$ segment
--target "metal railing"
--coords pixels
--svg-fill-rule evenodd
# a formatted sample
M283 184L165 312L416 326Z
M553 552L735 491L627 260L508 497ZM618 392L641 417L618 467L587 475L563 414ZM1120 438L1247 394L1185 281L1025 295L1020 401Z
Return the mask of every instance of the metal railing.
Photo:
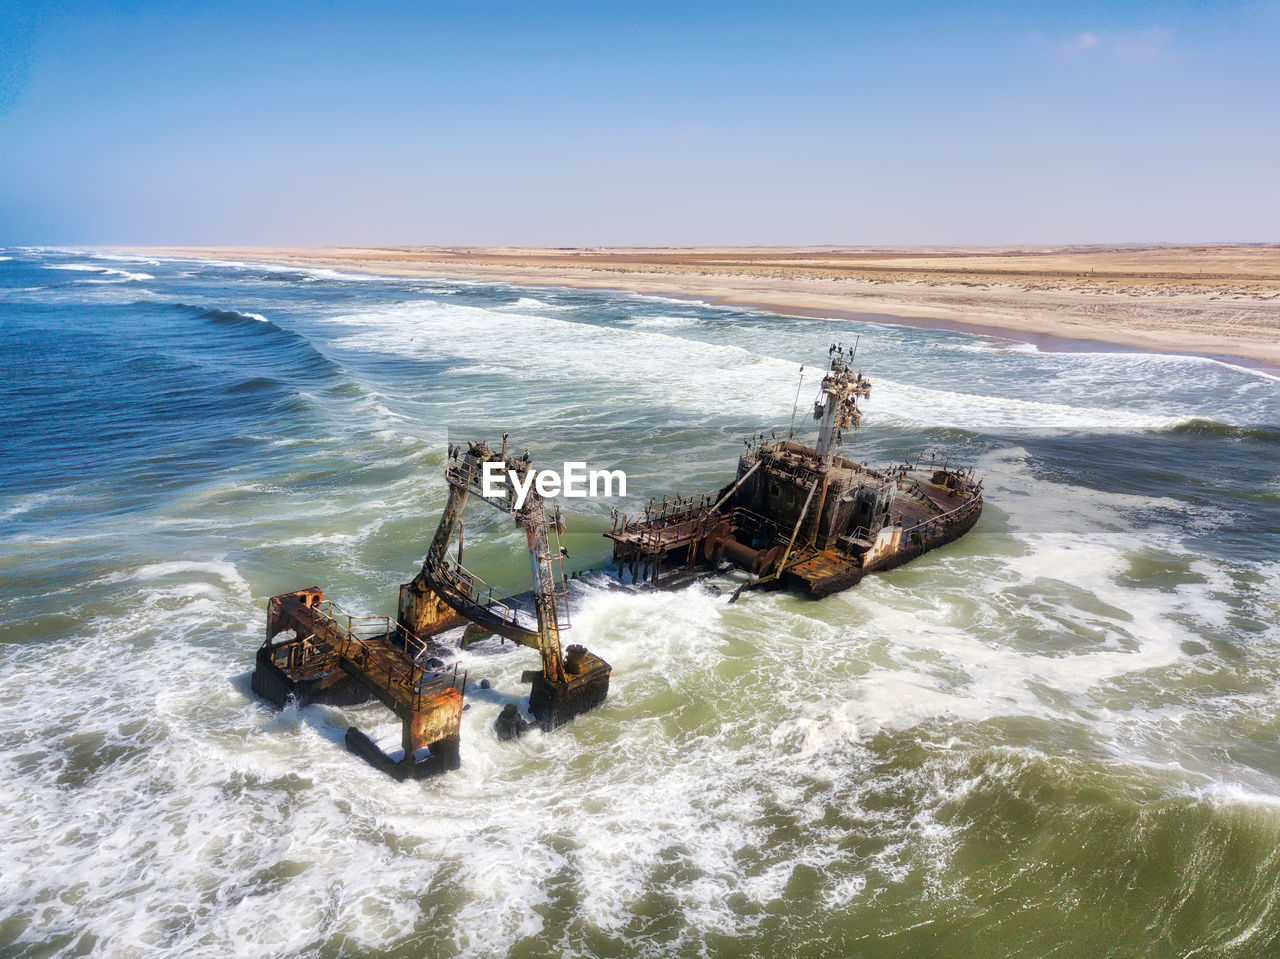
M424 701L452 687L464 692L467 674L456 662L451 666L430 668L423 662L430 650L427 642L385 616L359 616L349 613L332 601L326 600L307 608L314 622L328 625L336 643L327 644L340 656L352 662L376 683L381 679L388 690L396 686L405 692L406 706L418 710ZM379 657L374 655L371 643L379 640L387 647L398 648L404 657ZM385 670L376 670L375 661L385 664Z
M509 597L495 596L495 587L477 574L446 556L434 560L429 556L425 567L434 586L448 593L462 605L472 606L479 613L467 613L469 618L485 614L491 619L511 627L536 634L538 630L535 613L512 605ZM558 628L563 630L571 627L568 609L568 587L562 576L555 589Z
M929 496L917 479L913 477L906 479L905 485L907 493L924 505L936 514L941 515L946 512L933 498Z
M976 497L954 509L929 518L903 530L903 536L918 532L922 535L933 532L965 518L970 514L981 509L982 501L980 497Z
M503 494L501 498L489 498L484 495L482 467L478 467L463 461L454 461L447 464L445 472L446 480L449 484L479 497L487 504L501 511L513 514L517 511L515 507L515 493L507 474L507 464L503 460L503 469L500 479L500 486Z

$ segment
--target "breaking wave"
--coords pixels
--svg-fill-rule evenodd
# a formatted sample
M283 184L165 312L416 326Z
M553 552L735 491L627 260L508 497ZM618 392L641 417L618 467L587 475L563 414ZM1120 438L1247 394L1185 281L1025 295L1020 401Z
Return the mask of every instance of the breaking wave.
M156 279L153 275L139 272L134 272L92 264L47 264L43 269L54 270L97 273L102 275L122 277L122 281L140 281Z
M252 322L267 324L275 331L281 333L286 332L260 314L219 309L208 309L200 313L200 317L215 323L232 326L237 326Z
M1271 443L1280 442L1280 429L1255 426L1235 426L1208 419L1189 419L1166 428L1167 432L1177 435L1200 436L1216 436L1233 439L1252 440Z

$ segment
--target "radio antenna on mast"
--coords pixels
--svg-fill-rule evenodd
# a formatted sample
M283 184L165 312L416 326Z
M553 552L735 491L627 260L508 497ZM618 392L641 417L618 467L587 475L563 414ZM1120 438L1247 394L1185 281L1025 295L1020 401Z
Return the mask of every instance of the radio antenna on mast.
M788 441L794 438L794 425L798 407L798 401L803 382L803 376L804 366L800 366L800 377L794 404L793 405L793 414L791 420L791 424L788 436Z

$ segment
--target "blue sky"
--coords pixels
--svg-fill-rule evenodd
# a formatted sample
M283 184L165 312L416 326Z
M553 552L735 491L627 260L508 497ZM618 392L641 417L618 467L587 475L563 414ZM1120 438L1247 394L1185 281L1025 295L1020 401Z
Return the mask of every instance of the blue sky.
M12 3L0 0L0 244L155 243L384 243L573 245L1017 243L1280 240L1280 3L1044 4L606 3Z

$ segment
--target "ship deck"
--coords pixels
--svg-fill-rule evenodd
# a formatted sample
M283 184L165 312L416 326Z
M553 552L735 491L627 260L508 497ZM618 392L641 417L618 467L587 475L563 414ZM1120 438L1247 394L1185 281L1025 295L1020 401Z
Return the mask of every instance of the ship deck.
M900 520L905 530L936 517L959 508L967 501L968 493L952 491L944 486L908 473L904 478L890 509L890 515L896 521Z
M902 477L897 493L890 507L890 515L893 522L901 524L905 535L917 529L926 534L925 539L934 539L949 520L942 517L954 517L973 499L971 491L955 491L932 481L932 472L907 471ZM822 596L851 586L870 570L864 567L860 559L832 549L823 550L807 547L801 551L797 561L787 568L786 575L799 581L812 595ZM918 547L905 540L888 563L877 562L871 568L892 565L929 547L922 542Z

